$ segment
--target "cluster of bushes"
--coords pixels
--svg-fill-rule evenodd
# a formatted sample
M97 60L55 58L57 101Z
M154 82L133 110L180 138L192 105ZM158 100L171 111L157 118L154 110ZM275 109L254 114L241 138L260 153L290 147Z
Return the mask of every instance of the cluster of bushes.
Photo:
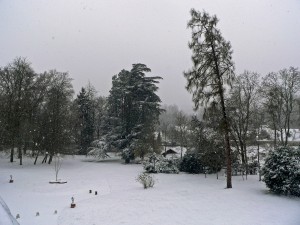
M146 172L151 173L179 173L178 164L177 166L178 162L176 159L167 159L162 156L155 153L154 153L150 155L146 161L144 161L143 165Z
M192 151L188 151L183 157L182 159L168 159L158 154L154 153L148 156L146 160L143 162L144 170L149 173L179 173L179 171L188 173L197 174L206 172L211 173L218 172L221 168L221 164L217 165L213 162L207 163L207 156L202 155L199 153Z
M294 148L286 146L277 148L273 151L270 152L265 161L265 163L261 171L263 176L263 180L271 191L278 194L292 195L300 197L300 148ZM188 151L181 160L179 159L167 159L155 153L148 156L147 160L143 164L146 173L179 173L179 171L196 174L207 172L217 172L221 169L222 165L221 161L215 160L216 161L207 160L207 156L193 151ZM254 162L248 165L248 169L252 175L257 173L257 162ZM233 162L233 168L235 168L234 164Z
M202 173L204 172L202 163L201 162L201 158L199 153L193 152L187 152L184 156L182 160L181 159L180 168L179 166L180 171L195 174Z
M300 197L300 148L296 149L291 147L285 146L287 147L280 147L270 152L265 161L265 163L262 169L263 180L268 188L273 192L278 194L293 195Z

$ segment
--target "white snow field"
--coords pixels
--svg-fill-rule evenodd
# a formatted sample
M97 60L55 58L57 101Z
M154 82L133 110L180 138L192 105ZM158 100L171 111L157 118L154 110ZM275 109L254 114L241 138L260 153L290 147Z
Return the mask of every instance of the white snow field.
M0 225L18 225L18 223L14 217L12 215L9 209L6 204L1 198L0 196Z
M225 177L221 175L218 181L215 175L210 175L206 178L202 175L192 175L183 173L177 174L155 174L157 181L154 188L143 189L142 185L135 180L138 174L143 171L142 165L136 164L125 165L119 160L110 159L99 162L78 156L74 157L69 156L65 158L58 176L63 180L67 180L67 184L49 184L49 181L55 179L55 172L52 165L38 163L34 167L32 159L26 159L22 167L15 161L12 165L7 158L0 158L0 195L9 207L13 216L20 214L18 221L21 225L300 225L300 198L277 196L268 192L263 182L259 182L257 176L248 176L248 180L243 181L241 176L233 177L233 189L225 189ZM72 195L75 199L76 208L70 208ZM10 175L13 175L14 183L9 183ZM40 216L35 216L38 211ZM90 188L93 193L89 194ZM96 190L98 195L93 194ZM53 213L57 209L57 214Z

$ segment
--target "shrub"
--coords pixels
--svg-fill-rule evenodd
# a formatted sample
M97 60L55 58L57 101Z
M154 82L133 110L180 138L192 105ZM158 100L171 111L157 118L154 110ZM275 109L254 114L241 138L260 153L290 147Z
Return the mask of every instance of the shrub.
M169 159L161 158L163 159L159 161L157 167L158 172L161 173L173 173L171 174L177 173L175 174L179 173L179 170L175 160L171 159Z
M154 154L149 155L148 160L147 160L143 163L145 171L149 173L179 173L179 170L176 161L172 159L167 159L157 154L153 153Z
M88 149L87 156L91 156L97 158L105 159L106 158L110 156L107 154L108 148L108 146L106 142L101 140L96 140L92 142L90 147Z
M155 183L155 181L154 177L144 172L145 173L142 173L138 176L136 180L143 185L144 189L146 189L150 187L153 187Z
M196 174L204 172L203 171L203 167L201 163L200 155L198 153L192 152L187 152L184 156L180 164L180 171Z
M122 152L122 157L125 161L126 164L130 163L130 160L133 160L135 158L134 155L133 151L128 148L125 148Z
M264 176L263 180L267 186L272 192L280 194L300 196L300 153L299 149L295 149L290 147L280 147L270 152L266 159L264 167L262 169L262 175Z

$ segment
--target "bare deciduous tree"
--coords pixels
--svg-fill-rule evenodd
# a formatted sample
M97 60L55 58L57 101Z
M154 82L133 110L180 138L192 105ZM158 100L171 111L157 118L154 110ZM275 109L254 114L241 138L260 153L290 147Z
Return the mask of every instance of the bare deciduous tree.
M295 109L294 106L296 102L296 95L300 90L300 73L297 68L291 67L289 69L285 69L281 70L277 73L269 73L264 79L262 85L261 92L264 99L264 104L269 116L269 121L272 125L274 132L274 145L277 145L277 135L279 131L279 136L280 144L286 146L288 142L288 138L290 134L291 116Z
M237 149L241 157L243 166L246 170L246 177L248 172L247 144L247 138L249 131L249 127L250 123L254 118L255 109L254 105L258 99L258 84L259 74L247 71L246 71L239 76L238 76L234 84L231 93L231 97L227 100L228 109L230 117L231 133L232 138L236 144Z

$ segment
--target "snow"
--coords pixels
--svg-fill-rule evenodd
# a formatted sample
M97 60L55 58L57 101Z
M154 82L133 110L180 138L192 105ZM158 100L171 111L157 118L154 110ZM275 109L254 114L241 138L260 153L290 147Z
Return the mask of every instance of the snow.
M5 202L0 197L0 225L18 225L18 223L11 214L11 213Z
M19 166L16 162L11 164L7 158L0 158L0 195L9 207L13 215L20 214L19 225L101 225L187 225L220 225L300 225L300 198L277 196L268 192L263 182L259 182L256 175L248 176L248 180L243 181L242 177L238 176L233 177L233 189L225 189L226 178L222 175L218 181L215 175L209 175L205 179L203 174L193 175L183 173L177 174L155 174L156 183L153 188L143 189L142 185L136 181L138 174L142 172L142 165L138 164L124 165L122 161L111 158L100 161L93 160L78 156L74 157L65 157L58 177L69 182L65 184L49 184L49 181L55 178L54 166L46 164L33 165L33 159L24 159L24 166ZM71 197L75 198L76 208L70 208ZM10 173L14 178L14 183L8 183ZM35 216L37 211L41 216ZM0 221L4 221L2 215ZM90 189L93 193L89 194ZM98 195L93 194L97 191ZM55 209L58 213L54 214Z

